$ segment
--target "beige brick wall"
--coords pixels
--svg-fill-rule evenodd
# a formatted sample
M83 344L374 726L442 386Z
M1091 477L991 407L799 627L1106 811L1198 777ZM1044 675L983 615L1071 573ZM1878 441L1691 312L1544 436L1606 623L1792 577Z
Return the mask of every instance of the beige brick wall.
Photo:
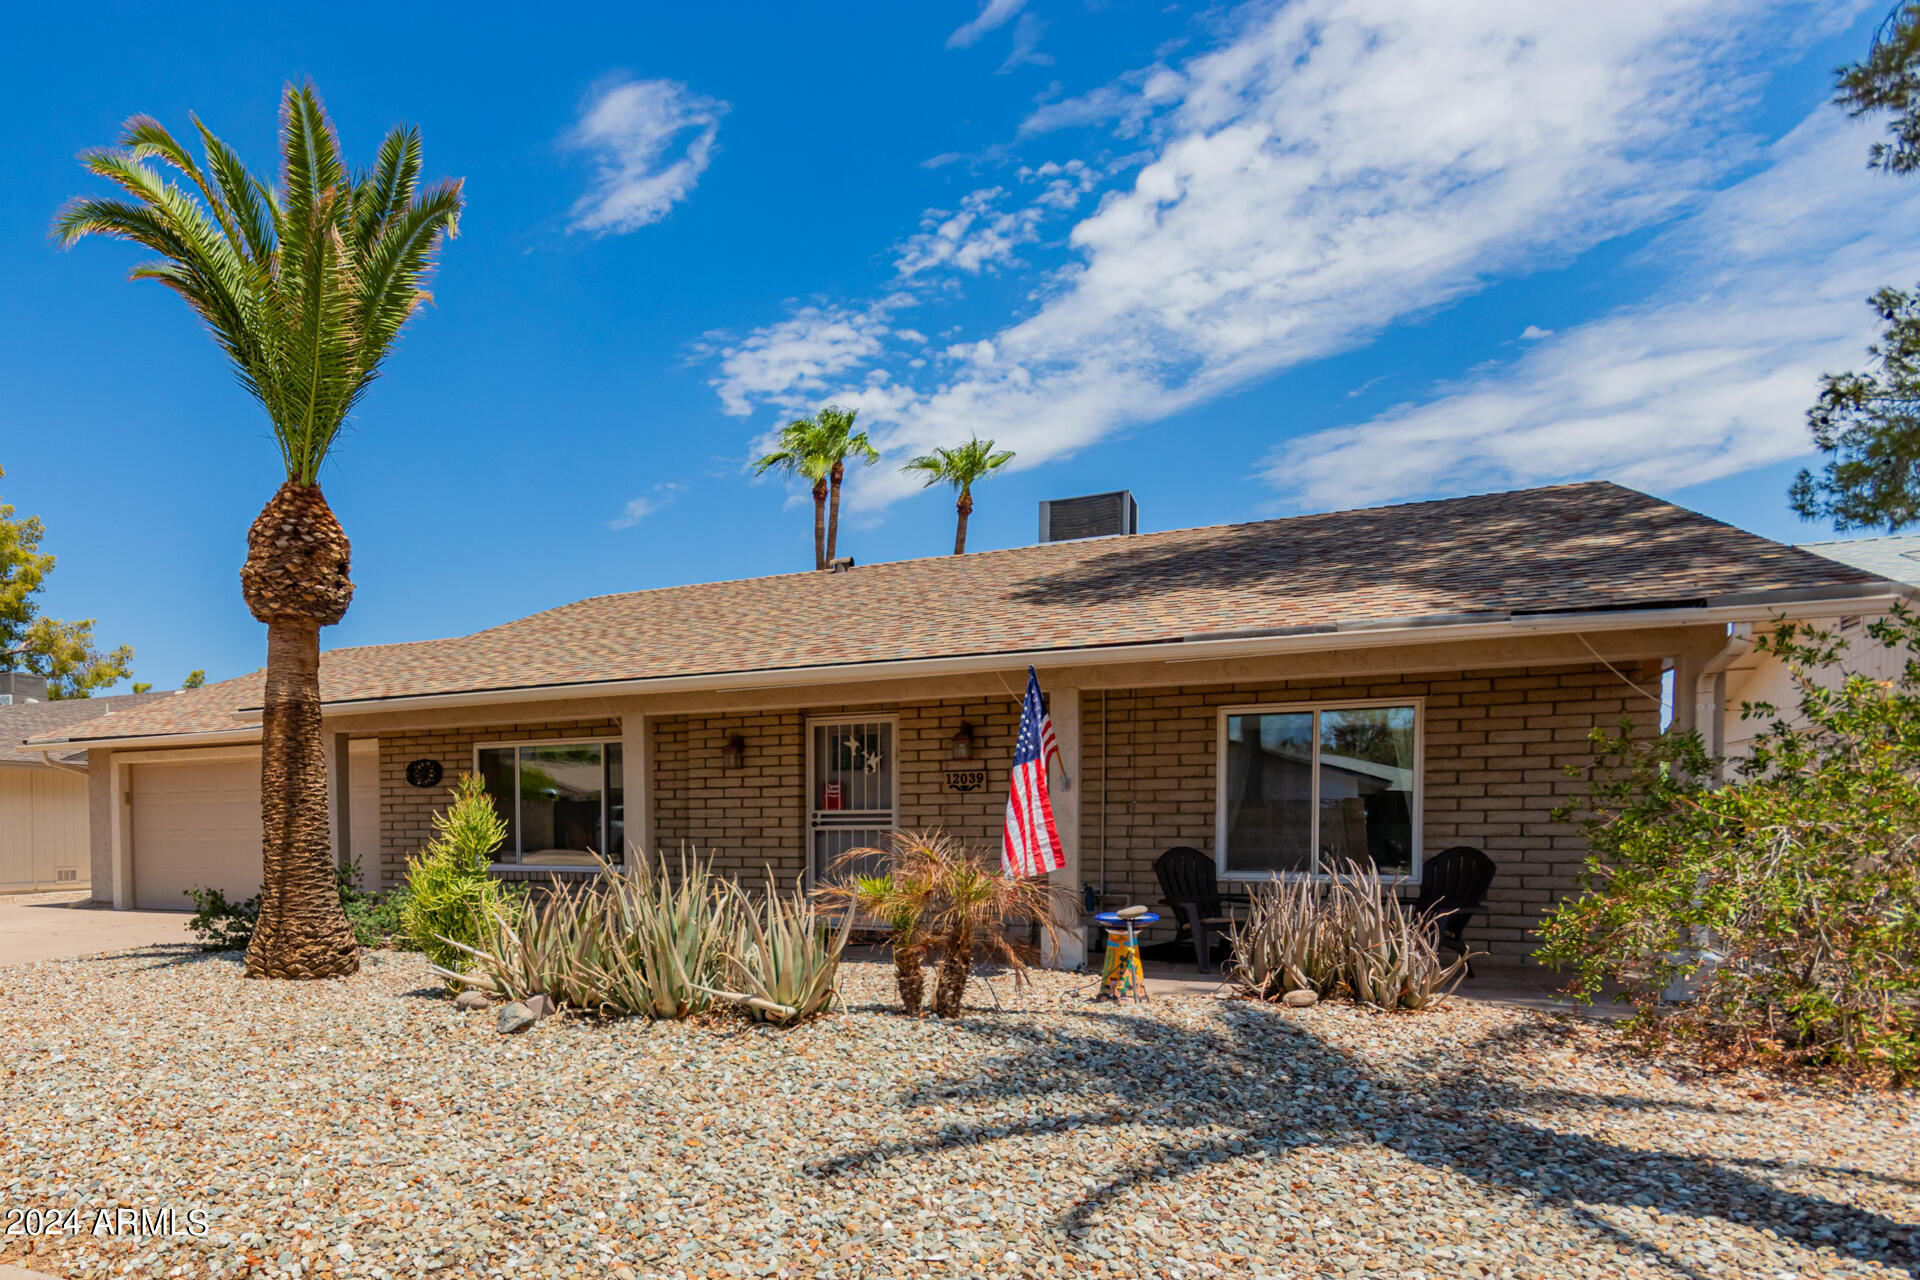
M462 773L474 770L474 747L487 743L592 738L617 740L622 735L618 721L596 720L592 721L545 721L481 728L448 728L406 733L386 732L380 736L379 755L380 817L379 882L384 889L398 884L404 877L407 860L422 849L432 837L431 815L448 804L453 784ZM442 784L429 788L414 788L406 779L407 765L415 759L436 759L443 767Z
M895 715L899 726L896 740L899 822L906 829L940 828L997 850L1019 713L1015 701L1007 697L917 702L884 707L824 707L801 710L662 718L653 723L656 845L673 857L684 845L750 885L763 885L767 868L785 884L804 874L806 853L805 726L810 717ZM948 769L980 768L986 775L985 787L962 794L945 789ZM974 746L968 762L953 761L951 740L965 722L973 727ZM721 763L722 748L734 733L745 739L744 766L729 771Z
M1658 709L1604 666L1481 671L1388 680L1373 678L1088 693L1083 702L1082 879L1100 883L1103 822L1108 887L1149 904L1160 898L1151 863L1168 847L1185 844L1214 854L1218 709L1225 705L1417 697L1425 699L1424 850L1429 856L1454 844L1483 848L1499 866L1486 913L1472 921L1468 940L1504 961L1525 959L1534 945L1529 935L1547 906L1571 889L1585 846L1573 829L1550 822L1550 811L1581 785L1565 776L1565 765L1588 760L1587 735L1596 725L1611 728L1627 714L1647 733L1657 728ZM1659 671L1650 668L1628 671L1643 688L1658 691Z

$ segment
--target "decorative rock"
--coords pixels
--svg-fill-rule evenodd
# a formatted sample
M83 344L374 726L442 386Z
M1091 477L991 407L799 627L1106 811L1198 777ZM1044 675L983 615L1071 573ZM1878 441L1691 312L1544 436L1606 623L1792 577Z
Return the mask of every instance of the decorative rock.
M476 990L469 989L462 991L454 998L454 1007L468 1011L484 1009L489 1007L490 1002L485 994Z
M1302 989L1286 992L1282 998L1284 1004L1289 1007L1300 1008L1314 1006L1318 1001L1317 993L1310 990Z
M497 1029L502 1034L513 1034L532 1026L538 1019L527 1004L516 1001L504 1006L499 1012L497 1019Z
M543 1019L553 1015L556 1011L556 1006L549 996L542 994L536 994L528 997L525 1003L528 1010L533 1014L536 1019Z

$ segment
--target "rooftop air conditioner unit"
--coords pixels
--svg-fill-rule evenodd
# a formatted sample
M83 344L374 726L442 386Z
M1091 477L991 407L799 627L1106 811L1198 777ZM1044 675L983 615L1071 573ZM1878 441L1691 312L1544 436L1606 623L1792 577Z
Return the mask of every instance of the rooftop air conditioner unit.
M1117 491L1041 502L1039 506L1039 542L1044 543L1103 536L1130 535L1138 532L1138 508L1130 490Z

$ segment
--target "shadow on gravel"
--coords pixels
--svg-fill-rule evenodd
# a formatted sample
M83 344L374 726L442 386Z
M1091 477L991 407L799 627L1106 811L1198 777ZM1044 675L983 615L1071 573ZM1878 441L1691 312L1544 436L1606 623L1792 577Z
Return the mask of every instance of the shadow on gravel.
M1703 1219L1744 1212L1747 1224L1809 1247L1845 1247L1845 1257L1904 1269L1915 1261L1916 1227L1852 1205L1784 1189L1756 1175L1789 1167L1780 1161L1715 1158L1623 1145L1530 1122L1527 1112L1574 1104L1599 1110L1715 1110L1622 1092L1600 1097L1549 1085L1523 1087L1477 1074L1436 1056L1384 1071L1373 1069L1273 1010L1246 1001L1221 1004L1213 1030L1195 1031L1112 1010L1074 1014L1083 1029L984 1017L964 1019L967 1031L1004 1044L1002 1055L965 1077L930 1081L906 1092L895 1104L903 1112L917 1107L1079 1097L1085 1108L1036 1123L973 1124L956 1118L913 1138L816 1161L812 1171L827 1177L881 1163L1047 1132L1096 1143L1108 1126L1157 1126L1166 1134L1156 1156L1079 1195L1058 1223L1067 1235L1084 1231L1125 1190L1244 1158L1283 1159L1300 1147L1373 1147L1558 1209L1676 1275L1702 1275L1680 1258L1604 1219L1593 1207L1656 1208L1665 1214ZM1500 1050L1503 1037L1488 1037L1465 1051Z
M73 963L124 962L130 958L154 961L141 967L148 970L172 968L188 964L203 962L242 964L243 953L238 951L226 952L206 952L197 943L157 943L123 950L70 957Z

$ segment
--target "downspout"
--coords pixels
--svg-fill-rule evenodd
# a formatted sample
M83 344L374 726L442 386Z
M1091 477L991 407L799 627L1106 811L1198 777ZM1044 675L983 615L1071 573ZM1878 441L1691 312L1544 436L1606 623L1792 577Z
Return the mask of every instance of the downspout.
M1729 624L1727 639L1722 648L1701 666L1700 682L1711 679L1711 702L1709 710L1707 744L1716 760L1724 754L1726 741L1726 673L1732 664L1749 653L1755 644L1753 623L1741 622Z

